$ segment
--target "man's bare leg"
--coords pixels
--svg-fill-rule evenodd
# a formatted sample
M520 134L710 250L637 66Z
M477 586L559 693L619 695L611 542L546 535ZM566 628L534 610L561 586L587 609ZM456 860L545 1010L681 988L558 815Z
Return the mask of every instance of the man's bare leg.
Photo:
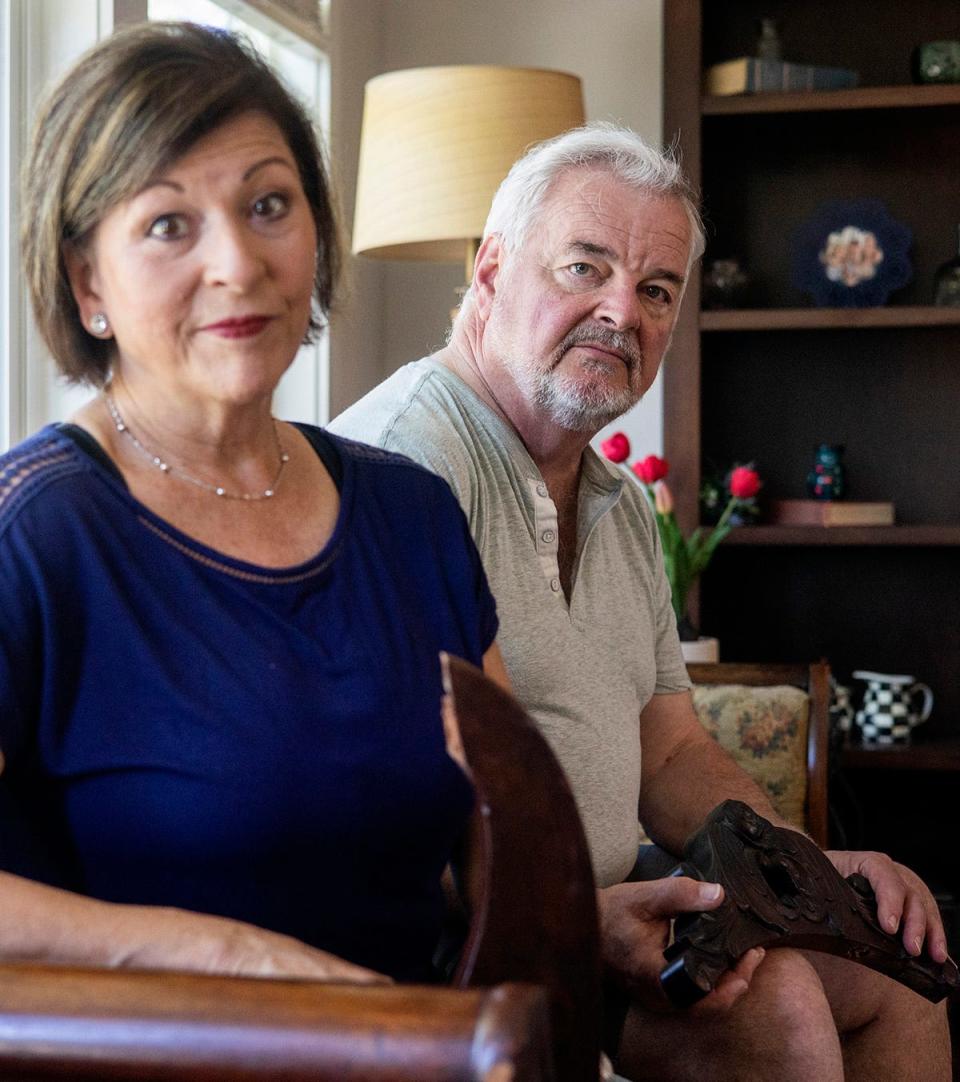
M827 955L779 949L769 951L754 975L749 991L727 1011L702 1013L696 1009L669 1013L651 1012L632 1007L626 1020L617 1071L626 1077L677 1082L762 1082L775 1077L780 1082L877 1082L951 1082L951 1051L945 1004L934 1005L903 986L867 968Z
M949 1082L952 1075L951 1047L946 1002L933 1004L900 984L873 971L829 955L811 953L806 955L820 976L840 1034L846 1078L856 1080L882 1079L886 1082Z
M842 1051L833 1017L818 974L802 954L786 948L769 951L754 975L748 992L728 1010L704 1012L700 1007L665 1013L630 1007L617 1062L617 1073L629 1078L665 1082L789 1082L842 1082L844 1075Z

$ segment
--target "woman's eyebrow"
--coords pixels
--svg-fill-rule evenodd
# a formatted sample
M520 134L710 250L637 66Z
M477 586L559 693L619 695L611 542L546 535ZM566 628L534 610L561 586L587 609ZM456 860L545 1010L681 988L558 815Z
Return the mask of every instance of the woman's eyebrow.
M279 164L285 166L292 171L296 169L289 160L280 156L270 156L255 163L246 170L242 176L243 181L249 180L258 170L270 164ZM184 186L173 179L159 177L149 180L137 194L158 186L166 186L180 193L184 192Z
M279 156L270 156L252 165L243 175L243 181L247 180L260 169L269 164L279 164L285 166L292 171L296 171L294 165L286 158Z

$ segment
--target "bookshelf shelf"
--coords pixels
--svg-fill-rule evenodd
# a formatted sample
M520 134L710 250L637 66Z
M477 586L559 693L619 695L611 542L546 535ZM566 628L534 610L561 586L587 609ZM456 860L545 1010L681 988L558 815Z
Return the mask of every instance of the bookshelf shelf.
M960 327L960 308L922 306L891 306L870 308L782 308L703 311L700 315L700 330L707 332L733 332L779 330L856 329L865 328Z
M960 772L960 739L943 739L902 746L876 747L867 747L860 745L851 745L842 749L839 755L840 766L846 769L888 769Z
M897 85L825 91L800 91L729 96L703 96L702 111L705 116L742 116L763 113L784 113L901 108L919 108L960 105L960 85Z
M723 542L723 545L744 546L860 546L947 547L960 546L960 525L838 526L798 526L754 525L734 529Z

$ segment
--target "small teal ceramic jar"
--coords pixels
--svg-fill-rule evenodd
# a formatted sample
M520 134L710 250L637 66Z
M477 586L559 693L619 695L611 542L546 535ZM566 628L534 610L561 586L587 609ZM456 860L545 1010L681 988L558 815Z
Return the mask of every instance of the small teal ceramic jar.
M923 43L915 49L912 58L913 80L918 83L960 83L960 40L942 40Z

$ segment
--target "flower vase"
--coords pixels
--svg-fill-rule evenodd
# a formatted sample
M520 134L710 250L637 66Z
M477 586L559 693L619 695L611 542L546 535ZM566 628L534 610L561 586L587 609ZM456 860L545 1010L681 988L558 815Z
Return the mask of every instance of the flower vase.
M700 636L696 639L688 641L681 640L680 645L683 658L686 664L695 663L719 663L719 641L716 637Z
M680 638L681 651L685 663L717 663L719 659L719 642L717 638L699 635L689 616L685 614L678 622L678 631Z

